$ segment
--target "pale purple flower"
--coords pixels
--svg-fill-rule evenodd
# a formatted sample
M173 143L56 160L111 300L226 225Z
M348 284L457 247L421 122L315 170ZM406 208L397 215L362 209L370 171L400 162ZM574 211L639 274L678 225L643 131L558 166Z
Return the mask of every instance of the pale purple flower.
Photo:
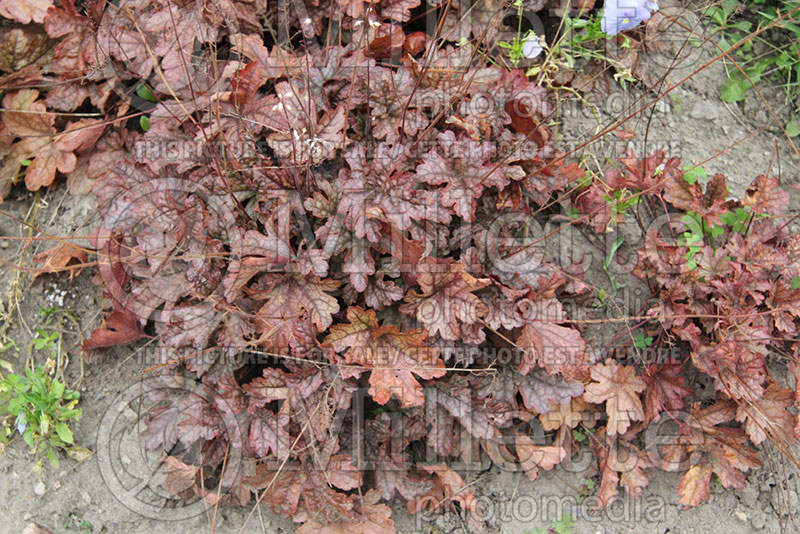
M523 46L522 51L524 57L531 59L535 58L541 54L543 50L539 40L539 36L533 33L531 33L527 39L523 42Z
M17 416L16 427L20 435L23 435L27 427L25 420L21 413Z
M618 34L621 31L631 29L650 18L652 13L659 10L657 2L650 0L606 0L601 25L602 30L610 36Z

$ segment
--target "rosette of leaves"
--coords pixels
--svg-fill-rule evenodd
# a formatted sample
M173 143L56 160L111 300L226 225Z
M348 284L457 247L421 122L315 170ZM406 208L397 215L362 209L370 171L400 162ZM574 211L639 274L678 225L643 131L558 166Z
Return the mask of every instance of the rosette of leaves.
M545 122L549 108L544 92L518 72L504 73L466 63L463 51L450 48L436 53L439 71L454 73L438 78L415 67L378 65L357 42L327 49L332 60L317 67L328 82L310 85L302 57L275 69L280 52L247 41L253 58L226 73L220 93L182 102L158 101L150 115L150 130L134 138L153 147L166 137L192 146L208 142L210 150L179 151L179 157L118 144L97 152L116 161L94 185L103 219L94 244L105 253L100 266L116 311L85 345L92 348L139 338L152 320L161 346L185 352L160 370L167 382L178 375L214 390L218 405L188 404L179 397L155 397L142 436L146 447L168 452L169 485L177 495L212 498L214 482L222 481L224 502L247 503L255 490L275 511L290 515L307 530L330 523L377 532L393 532L386 501L398 491L416 510L437 503L474 510L474 492L444 462L461 457L460 441L469 438L495 454L500 443L524 434L529 419L580 396L590 371L581 332L569 325L559 299L576 291L536 248L520 238L532 214L580 174L554 156ZM519 439L518 453L538 454L539 448L555 447L548 469L567 455L563 444L545 445ZM219 478L228 446L242 452L246 468ZM232 407L237 431L230 431L215 412L221 405ZM372 113L381 120L381 142L364 133ZM521 355L514 361L498 365L493 354L501 347ZM484 114L474 105L494 93L496 113ZM426 446L436 453L437 462L418 464ZM411 104L408 111L388 105L386 97ZM258 363L240 363L246 353L262 355ZM571 355L562 363L550 356L563 350ZM536 461L527 461L529 475L538 474ZM184 452L201 448L203 461ZM376 87L390 94L373 101ZM450 102L450 113L442 115L442 102ZM497 220L512 214L510 225Z

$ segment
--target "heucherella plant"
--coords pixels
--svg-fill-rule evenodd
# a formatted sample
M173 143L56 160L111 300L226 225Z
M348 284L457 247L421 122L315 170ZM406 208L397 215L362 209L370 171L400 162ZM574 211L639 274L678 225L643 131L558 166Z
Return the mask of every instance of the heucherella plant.
M651 17L652 13L659 10L657 2L650 0L607 0L604 9L601 27L604 32L610 36L615 35L622 31L634 28Z

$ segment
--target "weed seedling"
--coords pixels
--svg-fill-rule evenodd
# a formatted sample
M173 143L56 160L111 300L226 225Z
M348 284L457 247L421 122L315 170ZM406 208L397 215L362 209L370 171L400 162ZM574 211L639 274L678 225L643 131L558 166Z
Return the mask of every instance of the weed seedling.
M83 410L75 407L79 400L79 392L67 389L63 383L47 374L42 366L37 366L34 371L26 368L25 375L10 374L0 381L0 421L3 427L0 433L0 442L9 443L16 430L30 448L33 454L46 456L54 469L59 466L57 451L61 449L67 451L71 449L74 443L73 435L69 425L73 421L77 421ZM34 467L37 472L42 468L42 458L40 457Z
M72 512L64 515L62 523L64 529L76 531L80 534L92 534L94 531L94 527L88 520L78 517L78 515Z
M58 343L60 335L59 332L55 331L48 333L41 327L36 327L36 336L31 341L32 347L37 350L43 350L47 351L51 359L56 359L58 354Z
M634 346L641 350L645 349L651 346L653 342L653 338L650 336L646 336L642 333L638 333L638 334L634 336Z
M577 503L580 504L584 502L587 497L591 495L594 490L596 486L596 481L592 478L586 478L584 482L580 489L579 493L577 497Z
M574 428L572 432L573 439L580 444L588 444L588 437L589 431L583 428Z
M607 296L607 292L602 288L598 290L597 298L596 298L592 305L595 308L600 308L604 306L606 301Z
M800 1L784 1L780 7L766 4L764 0L751 0L745 3L734 0L725 0L718 5L709 6L705 14L718 28L719 36L716 41L722 50L729 50L738 43L742 43L733 53L744 74L737 68L728 68L728 79L720 89L720 98L726 102L738 102L744 100L748 91L756 84L768 79L784 89L786 103L795 102L799 94L800 80L800 26L796 23ZM757 20L759 27L774 25L770 31L780 38L766 39L761 36L750 37L753 31L753 23L749 20L741 20L742 15ZM795 108L795 113L785 126L787 134L791 137L800 135L800 119ZM756 45L765 50L758 53Z
M611 246L603 264L603 270L611 284L612 290L615 294L618 289L625 287L624 285L616 281L610 273L609 268L617 251L624 241L624 237L621 237L614 241L614 242Z
M556 520L551 523L550 527L539 527L533 530L525 531L525 534L571 534L574 527L575 521L569 512L566 513Z

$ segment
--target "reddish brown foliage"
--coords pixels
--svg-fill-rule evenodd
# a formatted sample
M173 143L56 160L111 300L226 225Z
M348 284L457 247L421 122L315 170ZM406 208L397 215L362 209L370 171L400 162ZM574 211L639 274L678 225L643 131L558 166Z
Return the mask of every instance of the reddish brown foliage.
M256 492L270 508L301 523L297 532L395 532L386 501L399 494L412 512L458 508L476 533L476 489L447 462L514 459L531 479L571 457L580 447L573 434L591 429L601 504L609 504L621 490L639 497L654 467L685 471L678 490L686 506L707 500L712 472L728 487L742 487L745 471L760 464L749 442L790 443L798 396L771 378L766 358L774 350L799 359L789 348L800 314L800 239L770 216L783 214L790 198L774 178L758 176L740 201L730 200L722 174L704 184L686 179L678 160L659 151L639 159L631 151L598 179L551 147L549 95L517 69L499 69L474 50L492 49L501 21L499 4L452 2L435 36L414 26L426 8L417 0L301 2L286 10L271 2L126 2L125 9L103 2L0 2L0 15L45 28L3 31L7 88L54 82L45 95L26 87L6 92L0 132L0 200L22 177L30 191L51 185L60 172L72 193L92 191L99 201L99 228L92 234L101 278L114 309L83 346L88 350L138 341L155 328L161 357L154 381L169 387L201 386L211 392L205 402L153 388L140 439L147 449L166 451L163 485L177 497L246 505ZM636 271L657 296L647 314L659 347L671 342L682 358L658 363L595 357L564 303L590 297L579 257L557 267L543 251L538 223L564 221L559 205L600 234L629 217L618 201L646 202L651 216L664 215L671 224L646 231ZM692 391L688 370L709 375L718 395L713 405L685 408ZM63 246L41 254L48 273L88 260L82 252ZM561 71L555 82L601 92L606 79ZM672 424L678 429L672 441L655 447L639 435L654 424ZM683 238L688 211L702 234L702 243ZM638 50L608 52L636 72ZM221 473L231 450L244 459L238 470ZM103 117L72 120L58 113L84 109ZM262 26L276 17L287 36ZM574 0L570 8L592 8L593 1ZM220 483L219 499L206 483ZM534 439L538 424L547 434Z

